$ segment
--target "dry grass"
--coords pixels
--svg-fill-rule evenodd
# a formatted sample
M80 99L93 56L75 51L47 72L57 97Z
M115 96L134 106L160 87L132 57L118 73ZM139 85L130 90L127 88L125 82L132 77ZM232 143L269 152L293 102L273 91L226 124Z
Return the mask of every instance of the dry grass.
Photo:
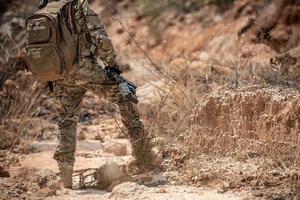
M5 83L5 88L0 98L0 109L1 113L0 120L0 125L1 129L0 136L1 139L0 146L1 149L12 149L18 145L21 141L25 144L27 139L34 137L33 135L28 135L28 132L34 128L30 124L32 118L36 116L39 112L39 110L43 104L44 100L43 89L40 84L36 83L31 84L27 87L21 86L25 83L20 82L19 84L10 80ZM14 89L11 90L7 89L11 86L8 84L14 84Z

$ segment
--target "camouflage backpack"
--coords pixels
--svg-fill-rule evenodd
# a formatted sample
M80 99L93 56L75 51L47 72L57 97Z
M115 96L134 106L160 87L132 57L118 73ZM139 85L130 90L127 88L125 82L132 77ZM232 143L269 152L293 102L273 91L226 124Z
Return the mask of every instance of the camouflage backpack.
M78 52L78 34L76 34L76 25L73 19L74 7L72 4L76 2L76 0L62 0L50 3L45 7L32 14L26 21L26 45L27 61L29 66L29 70L32 72L35 79L45 81L55 81L63 78L64 74L71 71L76 63Z

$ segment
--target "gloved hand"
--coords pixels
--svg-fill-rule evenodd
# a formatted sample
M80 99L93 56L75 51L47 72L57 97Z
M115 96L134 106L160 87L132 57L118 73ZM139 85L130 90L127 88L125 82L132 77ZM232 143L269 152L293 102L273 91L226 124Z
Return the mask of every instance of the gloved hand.
M114 66L105 67L105 70L112 74L114 74L121 75L123 72L118 65L114 65Z

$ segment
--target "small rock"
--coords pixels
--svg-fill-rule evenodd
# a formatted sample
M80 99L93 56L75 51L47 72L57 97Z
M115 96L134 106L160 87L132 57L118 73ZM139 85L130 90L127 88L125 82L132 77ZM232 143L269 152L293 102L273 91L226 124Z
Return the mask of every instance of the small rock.
M114 187L112 191L112 193L114 196L115 197L119 197L135 194L141 193L147 189L147 187L133 182L126 182L124 183L123 183ZM118 198L121 199L123 198Z
M10 177L10 175L8 171L3 168L5 167L0 166L0 177Z
M104 142L104 138L99 134L98 133L95 137L95 140L99 140L100 142Z
M158 193L167 193L167 190L164 188L160 188L158 191Z
M80 131L77 137L78 140L81 141L86 139L86 136L84 131Z

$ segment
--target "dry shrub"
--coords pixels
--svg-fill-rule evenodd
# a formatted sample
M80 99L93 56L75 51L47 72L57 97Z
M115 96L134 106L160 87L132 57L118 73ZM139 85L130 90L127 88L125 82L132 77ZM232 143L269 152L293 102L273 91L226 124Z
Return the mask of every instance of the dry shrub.
M25 139L29 137L28 133L32 128L30 124L31 118L35 116L39 113L39 108L43 105L43 101L45 97L43 94L44 89L41 85L36 82L33 82L29 73L20 72L22 78L16 82L8 79L5 83L5 87L0 96L0 149L6 149L8 148L12 149L16 145L20 143L20 138ZM27 80L31 78L31 81Z

